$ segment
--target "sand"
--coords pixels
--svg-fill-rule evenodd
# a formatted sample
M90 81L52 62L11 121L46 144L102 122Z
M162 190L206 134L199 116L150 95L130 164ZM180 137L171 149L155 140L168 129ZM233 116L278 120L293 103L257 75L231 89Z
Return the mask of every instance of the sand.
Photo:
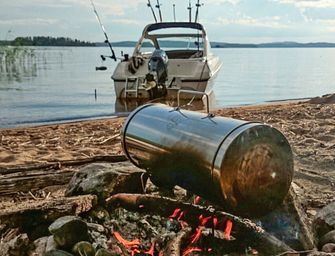
M295 161L295 170L294 185L307 215L312 218L319 208L334 200L335 194L335 94L302 102L279 102L268 104L214 110L215 115L247 120L265 122L279 129L288 139L293 149ZM115 118L113 119L99 120L42 126L28 128L0 129L0 177L1 175L1 167L9 167L68 160L81 159L102 155L108 155L123 154L121 146L119 133L125 118Z

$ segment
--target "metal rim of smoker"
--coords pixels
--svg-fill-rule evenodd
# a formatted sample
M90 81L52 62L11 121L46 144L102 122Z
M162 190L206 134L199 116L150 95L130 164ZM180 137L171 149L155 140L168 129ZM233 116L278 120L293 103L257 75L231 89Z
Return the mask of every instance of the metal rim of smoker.
M134 164L135 166L140 168L140 166L134 161L130 155L126 146L126 132L130 122L136 114L145 108L146 108L156 104L154 103L147 103L149 104L145 104L137 108L133 111L132 111L128 117L125 122L122 130L121 131L122 138L121 141L122 148L125 153L126 157L128 158L130 162Z
M212 176L213 182L220 186L225 200L224 205L228 206L228 210L241 215L256 217L261 216L274 209L281 203L287 194L292 181L294 168L293 163L293 153L288 141L282 133L273 127L259 123L248 123L238 127L225 137L219 147L212 168ZM271 180L260 182L260 178L268 176L259 174L262 173L270 173ZM271 145L265 139L270 137L273 138ZM252 133L260 133L256 140ZM253 142L254 146L246 142L248 138ZM277 154L277 157L269 158L272 153ZM236 181L230 181L231 177L236 177ZM275 178L281 182L275 182ZM275 152L274 148L278 148ZM279 150L279 145L282 150ZM237 152L241 154L234 154Z

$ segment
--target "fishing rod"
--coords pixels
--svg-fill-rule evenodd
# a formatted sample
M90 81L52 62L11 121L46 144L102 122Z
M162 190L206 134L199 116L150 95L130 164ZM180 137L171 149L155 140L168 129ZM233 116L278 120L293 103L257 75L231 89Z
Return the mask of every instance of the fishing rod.
M93 1L94 0L90 0L92 6L96 17L104 34L106 39L105 42L106 43L108 44L112 54L112 56L108 56L106 57L109 57L114 60L117 61L114 51L110 42L109 41L106 31L100 19L94 4ZM107 59L105 58L106 56L102 55L101 56L102 60L103 60Z
M199 12L199 7L203 6L202 5L201 3L200 5L200 0L198 0L196 5L197 9L196 8L195 22L199 21L198 20Z
M192 10L191 1L189 0L189 6L187 8L189 11L189 22L191 22L192 18Z
M175 8L175 4L173 4L173 12L174 22L176 22L176 15Z
M160 21L161 23L162 21L162 15L160 6L161 6L159 2L159 0L157 0L157 2L156 9L157 7L159 11Z
M151 9L155 22L157 23L157 19L153 8L151 4L150 0L148 0L147 6Z

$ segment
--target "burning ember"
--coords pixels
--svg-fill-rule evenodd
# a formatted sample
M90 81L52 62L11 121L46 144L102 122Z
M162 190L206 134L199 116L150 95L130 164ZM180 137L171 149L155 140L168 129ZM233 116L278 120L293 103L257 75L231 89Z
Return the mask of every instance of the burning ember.
M203 236L203 232L206 232L205 236L212 235L214 238L214 232L221 232L221 239L230 240L233 227L233 222L228 218L220 220L216 215L205 216L204 214L199 215L196 226L194 223L194 216L192 221L189 220L190 216L187 211L184 211L180 208L175 208L169 218L169 223L178 223L182 229L188 229L192 232L184 239L180 243L181 248L180 255L184 256L191 255L194 253L209 254L213 254L214 252L213 248L204 246L201 241ZM117 240L119 245L123 247L132 256L146 255L155 256L169 256L169 254L162 249L164 245L162 247L162 240L156 238L155 236L156 241L151 243L150 247L146 244L141 242L138 238L131 240L125 239L118 231L113 232L113 237ZM202 198L196 197L193 202L194 204L198 204ZM140 204L139 208L143 208L144 206Z
M193 252L205 252L210 253L212 252L212 248L205 249L195 246L200 239L201 239L203 228L208 227L212 228L213 232L218 227L219 221L215 215L211 216L206 216L206 217L201 214L198 218L200 223L196 226L189 242L186 246L182 254L184 256L191 254ZM187 220L181 221L182 218L187 216L184 211L183 212L180 208L176 208L170 217L170 221L174 219L180 222L181 226L188 225ZM228 219L225 223L224 235L224 239L229 240L231 239L231 234L233 226L233 222ZM201 198L198 196L194 198L193 204L199 204Z
M132 256L136 255L137 254L142 254L154 256L155 248L155 243L153 243L148 251L144 251L144 252L140 250L140 243L139 239L135 239L131 241L129 241L123 238L119 232L114 232L113 234L116 239L128 250L130 251L131 255Z

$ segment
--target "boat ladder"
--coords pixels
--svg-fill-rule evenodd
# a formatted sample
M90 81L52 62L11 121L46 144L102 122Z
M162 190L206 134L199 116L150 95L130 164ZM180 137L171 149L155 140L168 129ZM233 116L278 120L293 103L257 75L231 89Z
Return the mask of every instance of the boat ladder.
M135 93L135 98L139 97L138 96L139 81L139 77L127 77L126 79L124 91L125 97L126 99L128 95L130 93ZM132 86L129 85L132 84Z

